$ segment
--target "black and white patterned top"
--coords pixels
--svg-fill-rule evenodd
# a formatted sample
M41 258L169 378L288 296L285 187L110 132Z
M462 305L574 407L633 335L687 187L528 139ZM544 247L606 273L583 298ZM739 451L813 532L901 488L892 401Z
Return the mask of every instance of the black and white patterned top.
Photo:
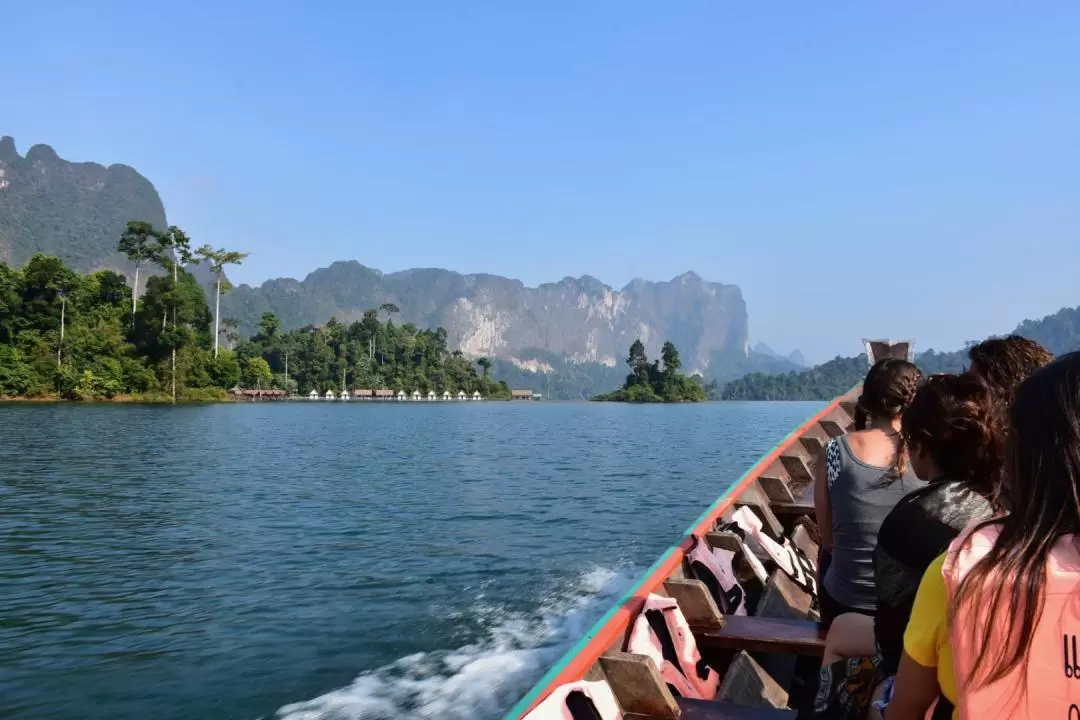
M827 470L827 485L831 490L840 472L841 461L840 450L837 439L833 438L827 445L825 450L825 454Z

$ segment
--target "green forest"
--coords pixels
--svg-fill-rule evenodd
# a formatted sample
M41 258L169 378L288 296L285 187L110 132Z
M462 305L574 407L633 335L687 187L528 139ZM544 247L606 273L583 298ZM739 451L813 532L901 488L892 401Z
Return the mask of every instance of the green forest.
M197 261L206 262L217 277L217 294L229 290L221 273L225 264L242 262L244 254L209 248L191 249L190 239L177 227L158 232L145 223L130 223L117 247L137 266L155 266L165 272L148 277L144 294L136 299L125 276L108 269L80 275L55 257L35 253L20 270L0 262L0 397L105 400L185 401L226 399L231 387L277 388L299 393L357 388L479 393L488 398L509 398L509 387L490 376L491 361L484 357L475 362L447 348L446 332L393 324L394 305L368 310L360 321L345 325L332 319L321 327L310 326L282 333L276 316L265 312L254 337L239 339L234 321L216 318L201 287L187 270ZM218 346L217 323L232 349Z
M676 347L670 342L665 342L662 348L660 360L649 362L642 342L638 338L630 347L627 362L632 371L626 378L622 388L611 393L594 396L595 401L651 403L699 402L709 399L709 394L715 394L716 382L706 385L699 375L687 376L679 372L681 361Z
M853 357L840 357L803 371L772 375L753 373L725 384L722 395L725 400L827 400L846 392L862 381L869 367L867 358L864 354ZM1016 328L1015 333L1039 342L1052 352L1058 355L1080 349L1080 307L1063 309L1039 320L1026 320ZM962 372L968 364L967 351L977 341L969 341L964 349L951 352L927 351L916 355L915 362L925 374Z

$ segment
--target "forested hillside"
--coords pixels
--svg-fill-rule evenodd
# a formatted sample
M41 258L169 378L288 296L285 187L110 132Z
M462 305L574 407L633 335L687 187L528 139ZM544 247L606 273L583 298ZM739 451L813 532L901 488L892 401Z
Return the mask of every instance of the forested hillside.
M825 400L833 398L861 382L868 368L866 355L854 357L837 358L804 371L772 375L754 373L728 383L721 394L725 400ZM1080 350L1080 307L1062 309L1039 320L1024 320L1013 332L1039 342L1056 354ZM925 373L962 371L967 365L966 349L949 352L938 352L931 350L916 355L916 362Z

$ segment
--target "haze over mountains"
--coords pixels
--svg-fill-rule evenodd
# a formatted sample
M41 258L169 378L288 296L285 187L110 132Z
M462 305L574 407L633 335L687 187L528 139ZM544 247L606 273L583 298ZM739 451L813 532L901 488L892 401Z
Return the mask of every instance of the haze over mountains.
M568 278L531 288L514 279L489 274L463 274L441 269L414 269L386 274L351 260L317 270L303 279L272 279L255 288L243 284L222 299L223 316L237 319L243 333L253 331L263 311L276 313L285 329L327 322L332 316L344 322L360 319L365 310L389 303L400 309L393 321L447 329L450 344L471 355L499 357L526 373L554 373L564 360L577 364L619 367L633 339L641 337L650 355L657 356L664 341L673 341L680 350L685 369L725 380L751 370L774 372L797 368L799 359L749 350L748 310L737 285L708 282L691 271L665 282L636 280L617 290L592 277ZM21 265L35 252L55 253L80 272L111 267L128 273L131 264L114 249L127 220L144 220L162 228L167 225L164 205L152 183L129 166L66 162L48 145L35 145L22 157L17 151L12 137L0 139L0 261ZM206 273L193 267L197 277Z

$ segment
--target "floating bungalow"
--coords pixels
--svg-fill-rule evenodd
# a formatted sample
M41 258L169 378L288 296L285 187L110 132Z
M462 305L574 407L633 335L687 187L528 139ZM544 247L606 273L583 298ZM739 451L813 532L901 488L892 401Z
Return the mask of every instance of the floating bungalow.
M537 396L530 390L515 389L511 391L511 400L530 400L537 399Z
M390 400L394 399L395 395L393 391L388 389L377 389L373 391L373 395L374 399L379 400Z
M418 390L414 390L411 396L412 400L414 401L418 401L422 400L420 392Z
M442 400L445 401L449 401L452 399L450 394L448 391L444 391L442 395Z
M310 400L318 400L320 396L316 389L312 389L309 394L309 396L308 396Z
M460 401L464 401L468 398L467 397L465 392L461 390L460 389L457 395L457 400Z
M369 389L354 389L352 393L354 399L359 399L368 400L372 398L374 391Z
M474 401L478 401L483 399L479 391L474 391L472 398Z
M326 400L334 400L336 396L333 390L328 389L325 393L324 398Z
M350 395L349 390L345 389L341 391L340 395L340 399L343 400L348 400L350 399Z
M427 394L427 400L430 401L435 401L436 399L436 394L433 390L429 390Z

